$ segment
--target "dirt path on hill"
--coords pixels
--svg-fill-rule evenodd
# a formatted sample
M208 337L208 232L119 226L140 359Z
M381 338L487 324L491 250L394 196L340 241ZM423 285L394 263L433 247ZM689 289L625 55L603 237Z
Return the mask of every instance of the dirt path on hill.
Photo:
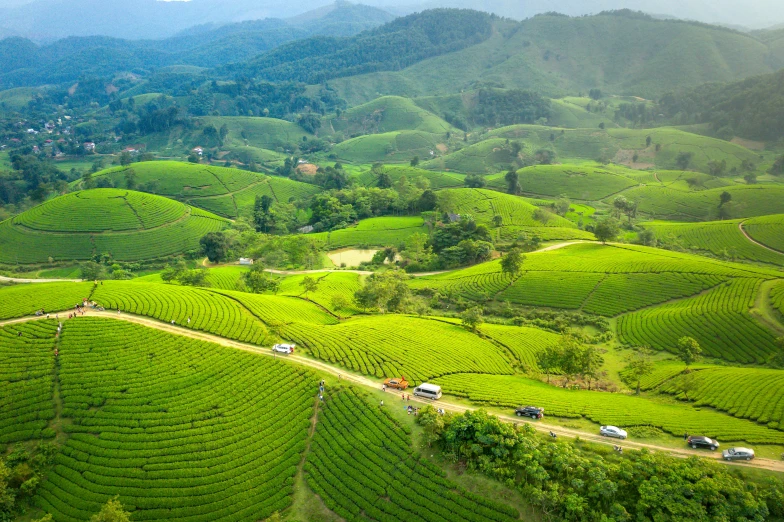
M381 382L302 355L277 355L268 348L231 340L214 335L167 323L146 317L129 314L124 312L120 314L110 311L101 312L88 310L87 315L131 322L166 332L270 357L285 359L293 363L335 376L342 380L381 391ZM685 448L674 448L627 440L621 441L605 438L593 432L588 432L540 422L534 422L513 416L497 415L502 421L513 423L529 423L537 430L543 432L552 432L562 437L577 438L607 445L619 445L627 449L649 449L667 453L671 455L684 458L694 456L709 458L725 464L759 468L784 473L784 461L760 458L747 462L726 462L721 459L719 453L693 450ZM444 401L439 401L438 406L448 411L459 413L480 409L472 406L465 406ZM0 321L0 325L11 324L43 319L32 315L31 317ZM432 403L432 401L412 397L412 401L420 403ZM399 397L395 390L388 395L392 398Z
M756 245L761 247L772 252L779 254L784 255L784 252L779 251L769 247L755 240L747 233L743 227L743 224L748 220L742 220L738 225L739 229L746 238L748 240Z

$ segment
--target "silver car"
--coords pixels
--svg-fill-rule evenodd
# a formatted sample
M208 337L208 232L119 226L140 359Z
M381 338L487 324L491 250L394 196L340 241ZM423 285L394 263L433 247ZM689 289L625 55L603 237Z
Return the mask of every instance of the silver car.
M723 458L728 461L735 460L744 460L748 461L754 458L755 454L754 450L748 448L738 447L730 448L722 452Z
M615 426L600 426L600 433L602 436L619 438L623 440L627 438L627 433L626 431Z

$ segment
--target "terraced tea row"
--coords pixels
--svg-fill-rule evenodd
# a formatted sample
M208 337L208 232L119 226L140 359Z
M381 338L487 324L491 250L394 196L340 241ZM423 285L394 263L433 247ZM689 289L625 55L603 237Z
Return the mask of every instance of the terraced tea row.
M319 421L305 465L307 483L319 496L327 506L344 520L389 522L407 520L418 522L489 521L505 522L519 519L519 514L511 507L484 499L460 488L446 478L444 472L413 451L408 430L393 420L384 410L372 405L350 387L328 395L319 417Z
M116 493L135 520L259 520L286 508L292 503L294 473L302 455L317 388L315 375L282 362L109 319L79 318L67 322L61 341L59 360L63 415L73 421L64 428L70 433L35 501L58 521L85 520ZM275 395L275 401L258 400Z
M418 233L427 234L428 230L421 217L379 217L362 220L354 227L313 234L309 236L323 243L326 248L337 249L354 246L398 246L405 242L407 238Z
M753 239L766 246L784 254L784 235L782 232L784 229L784 213L777 215L773 215L760 217L747 220L743 223L743 228Z
M0 320L9 319L32 315L37 311L43 310L47 313L54 313L65 310L73 309L76 304L81 304L84 298L89 298L93 290L93 282L82 283L65 282L61 283L46 283L24 284L0 287Z
M317 290L308 294L304 292L302 284L303 279L308 276L302 275L288 276L282 280L278 292L281 295L296 296L302 298L306 297L313 302L339 316L351 315L360 311L353 300L354 293L361 288L361 276L353 273L332 272L332 273L315 274L309 276L317 279Z
M27 211L12 219L0 223L0 263L44 263L50 260L83 260L92 258L96 254L109 254L117 261L136 261L159 258L193 251L199 248L199 241L205 234L223 229L229 222L213 214L160 197L130 192L99 189L96 196L91 190L73 193ZM75 203L72 209L59 215L62 198L66 198L61 205ZM131 209L125 200L131 201L142 200ZM121 198L112 195L118 192L129 196ZM78 212L80 216L70 216L71 210ZM55 210L47 209L48 205L55 205ZM30 226L40 228L33 231Z
M264 324L246 308L235 300L224 295L202 289L150 283L122 282L107 282L103 285L98 285L92 297L97 303L106 308L146 316L218 335L223 337L256 344L269 344L270 335Z
M511 408L527 404L535 404L544 408L547 414L559 417L586 418L598 424L616 425L626 429L636 426L654 426L673 435L680 435L685 432L704 434L724 442L743 441L750 443L784 443L784 432L706 409L698 409L686 404L676 404L627 395L583 390L571 390L557 387L518 376L455 374L434 379L446 393L467 398L475 402Z
M95 189L87 191L80 191L55 198L31 209L12 219L13 224L40 231L57 232L82 232L124 231L155 228L175 221L186 216L187 207L171 200L137 192L113 189Z
M545 330L529 327L523 327L491 324L482 324L479 330L482 335L496 342L511 352L523 371L539 371L536 358L537 354L546 348L558 343L560 336Z
M678 376L663 382L656 390L684 398L683 385L684 379L694 380L693 389L688 392L688 399L693 400L697 406L709 406L728 413L738 418L749 419L771 427L784 430L784 371L771 369L747 368L710 367L691 372L688 377Z
M439 321L403 316L371 316L346 320L340 324L320 326L315 324L293 323L281 328L281 335L309 349L315 357L367 375L382 377L405 375L409 381L419 383L436 376L459 372L510 374L514 372L502 350L488 341L478 338L459 326Z
M653 231L656 237L662 244L697 251L702 251L721 258L755 261L777 265L784 265L784 254L773 252L750 241L745 237L739 226L742 220L732 220L702 223L652 223L644 226ZM757 224L756 229L759 234L771 233L776 228L775 224L762 226ZM778 225L779 234L784 228L784 222ZM770 241L771 237L765 236Z
M55 417L54 404L52 400L55 338L57 323L53 320L4 326L0 328L0 444L55 436L54 432L47 429L49 421Z
M650 346L656 349L674 351L679 337L688 336L697 339L706 355L741 363L761 363L775 351L774 335L754 319L749 312L761 283L760 279L738 278L727 282L701 295L656 307L642 310L620 317L618 321L618 335L622 342L639 346Z

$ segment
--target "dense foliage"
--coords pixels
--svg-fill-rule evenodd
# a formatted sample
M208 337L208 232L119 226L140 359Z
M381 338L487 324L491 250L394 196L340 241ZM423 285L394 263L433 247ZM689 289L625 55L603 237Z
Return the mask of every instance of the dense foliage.
M720 464L697 458L681 459L663 454L644 451L625 452L624 456L611 457L609 448L598 448L581 451L577 443L561 441L544 441L530 425L512 426L482 411L447 416L444 420L430 406L417 419L431 438L449 456L512 487L519 488L532 504L540 508L548 520L614 521L643 520L673 521L686 520L762 520L771 515L781 517L784 486L779 480L772 479L759 486L734 477Z

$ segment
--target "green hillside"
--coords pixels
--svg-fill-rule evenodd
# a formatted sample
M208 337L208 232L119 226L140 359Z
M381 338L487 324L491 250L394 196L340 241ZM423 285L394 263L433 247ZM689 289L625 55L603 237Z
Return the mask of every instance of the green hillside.
M434 190L444 188L454 188L463 187L465 182L463 175L455 173L445 172L435 172L414 167L394 166L384 166L383 172L395 183L404 176L410 182L416 182L420 179L426 179L430 188ZM359 175L359 182L366 187L377 186L379 176L374 171L370 170Z
M0 263L10 264L45 263L50 258L54 260L84 260L105 252L118 261L140 261L189 252L198 248L199 239L208 232L220 230L227 225L225 220L207 212L158 196L118 189L96 189L76 192L50 200L0 224Z
M677 88L694 87L707 82L730 81L773 71L768 62L769 48L752 36L721 28L672 20L659 20L637 13L621 11L574 18L558 15L539 15L520 22L501 20L494 22L494 33L483 42L449 54L428 59L399 71L379 72L333 80L330 84L352 103L366 101L380 94L416 97L458 93L479 80L507 87L531 89L550 94L572 94L598 88L614 93L640 96L652 98Z
M726 169L739 168L744 160L757 164L759 156L748 149L730 142L686 132L672 128L634 129L617 128L599 129L565 129L526 125L516 125L492 130L488 136L522 141L522 154L530 156L539 148L553 151L558 161L607 159L619 164L631 164L635 153L638 157L637 165L673 169L677 168L677 158L680 153L691 153L689 168L707 172L709 161L726 161ZM651 144L647 145L647 137L651 137Z
M522 169L518 171L520 189L523 193L553 197L564 195L570 198L584 200L599 200L637 185L636 181L627 176L637 172L617 167L609 166L542 165ZM503 174L486 177L489 186L499 190L506 190L506 182Z
M622 342L638 346L647 345L659 350L672 350L678 338L687 335L697 338L707 355L743 363L760 362L775 350L773 333L750 314L762 281L781 278L781 272L707 259L697 256L635 246L604 246L596 244L578 244L552 251L528 254L520 277L512 279L502 273L499 261L495 261L444 274L416 279L409 284L416 289L429 288L480 302L496 300L525 306L584 311L609 317L618 316L618 335Z
M413 130L436 134L444 134L452 129L448 123L437 116L417 106L411 99L393 96L387 96L378 98L365 104L353 107L342 113L340 117L331 118L326 124L333 130L351 136L358 134L373 134L407 130Z
M711 255L727 259L756 261L780 266L784 264L784 253L773 252L748 240L740 229L740 225L744 220L730 220L724 221L697 223L676 223L656 222L643 224L645 227L653 231L657 240L664 245L698 252L705 252ZM764 237L768 240L772 239L771 234L781 237L783 228L780 215L779 220L764 228L762 222L752 227L747 221L746 229L754 229L759 237ZM767 216L760 219L767 220Z
M364 135L344 141L336 145L331 151L338 159L355 163L394 162L407 162L415 156L422 158L428 158L443 138L437 135L419 131L396 131L379 134Z
M381 217L362 220L355 226L337 230L312 234L308 236L322 242L325 247L330 250L355 246L374 246L379 247L398 246L412 235L417 233L428 234L428 229L421 217Z
M232 146L250 145L257 148L273 150L277 148L287 148L293 143L301 142L303 137L312 138L311 134L294 123L273 118L227 116L215 117L211 116L203 118L205 124L213 124L217 129L225 124L229 131L227 145ZM206 144L194 142L194 146Z
M698 191L687 191L661 186L642 186L629 189L622 194L627 198L639 204L638 211L655 218L678 221L707 221L719 219L721 193L728 192L732 197L731 201L722 206L725 217L732 219L776 214L784 212L784 187L776 185L767 186L757 185L746 186L738 185Z
M318 192L319 188L313 185L278 177L264 175L238 169L199 164L165 161L138 162L129 167L117 167L95 173L94 180L104 176L108 177L116 187L127 186L128 171L133 171L135 186L147 192L167 196L227 217L233 218L250 214L256 196L267 195L281 203L287 203L292 199L304 199ZM79 186L84 183L77 181L74 186Z
M593 239L593 234L581 230L569 220L548 212L541 212L541 216L535 215L538 208L518 197L490 190L462 188L464 189L446 189L438 192L439 208L447 212L470 216L478 223L488 226L493 234L502 239L514 239L521 233L534 234L545 240L558 239ZM501 225L497 228L494 222L494 216L501 216Z

